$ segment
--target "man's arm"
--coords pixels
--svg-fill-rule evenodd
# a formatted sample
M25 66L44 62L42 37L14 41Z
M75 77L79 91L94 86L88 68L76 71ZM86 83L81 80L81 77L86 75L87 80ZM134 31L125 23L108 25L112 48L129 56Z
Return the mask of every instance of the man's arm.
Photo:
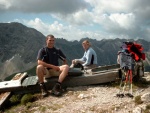
M43 65L45 67L55 69L53 70L59 71L59 69L60 71L59 66L57 66L43 62L42 60L38 60L38 65Z
M63 64L67 64L67 60L65 58L63 61Z
M59 48L58 50L58 54L57 54L62 61L63 64L67 64L66 56L64 54Z

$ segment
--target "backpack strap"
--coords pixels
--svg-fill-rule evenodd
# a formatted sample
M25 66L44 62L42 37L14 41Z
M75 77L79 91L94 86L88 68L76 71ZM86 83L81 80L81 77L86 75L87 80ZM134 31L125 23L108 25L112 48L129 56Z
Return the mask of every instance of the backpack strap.
M64 59L60 54L60 50L61 49L57 48L54 47L57 52L56 54L57 54L59 58L63 61L65 61L65 57Z
M47 48L45 47L42 48L43 59L42 60L46 62L48 62L49 61L48 56Z

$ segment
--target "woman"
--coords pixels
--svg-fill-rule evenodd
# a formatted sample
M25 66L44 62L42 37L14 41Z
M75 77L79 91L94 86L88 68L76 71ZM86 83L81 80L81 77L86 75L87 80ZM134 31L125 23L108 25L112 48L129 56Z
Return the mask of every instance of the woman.
M83 57L79 59L76 59L72 60L72 63L70 67L73 68L76 64L80 63L84 68L84 69L88 69L92 68L97 67L97 56L96 52L92 49L90 42L88 40L84 40L82 43L83 48L85 51Z

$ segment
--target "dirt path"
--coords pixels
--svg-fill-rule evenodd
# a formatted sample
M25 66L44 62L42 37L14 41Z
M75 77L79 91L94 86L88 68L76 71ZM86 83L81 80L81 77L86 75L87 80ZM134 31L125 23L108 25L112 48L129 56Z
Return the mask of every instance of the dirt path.
M132 113L133 111L137 106L134 101L134 98L132 98L125 96L124 98L120 98L116 97L116 95L119 89L118 90L118 86L108 85L93 85L91 86L83 86L79 87L67 88L67 92L61 97L57 97L49 96L45 98L41 98L36 101L25 106L22 105L10 110L11 112L28 113L28 112L35 113ZM134 88L133 92L134 96L142 95L150 92L150 86L149 86L145 88L141 88L134 86ZM144 106L142 103L140 106Z
M66 89L68 90L66 94L62 95L64 96L59 98L58 97L54 97L50 96L40 100L36 101L35 104L36 106L29 110L34 111L35 111L35 113L45 112L46 113L127 113L132 111L135 107L134 99L132 98L127 97L121 98L116 97L116 92L118 92L118 88L105 86L101 85L96 85L98 86L86 86L71 88ZM136 89L134 92L135 96L137 95L141 95L147 92L150 92L150 86L149 88L143 89ZM41 110L40 112L38 111Z

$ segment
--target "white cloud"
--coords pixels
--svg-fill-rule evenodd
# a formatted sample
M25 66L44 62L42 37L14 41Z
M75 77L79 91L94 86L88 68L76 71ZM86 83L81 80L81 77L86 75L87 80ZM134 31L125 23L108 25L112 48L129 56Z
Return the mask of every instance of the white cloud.
M35 20L29 20L31 21L24 20L24 23L27 23L25 24L31 27L36 29L44 34L45 34L46 31L44 31L48 29L48 26L38 18L35 18Z
M99 14L100 15L104 13L109 13L107 14L111 13L120 12L125 12L123 11L127 12L128 10L128 2L130 1L126 0L118 0L120 1L116 0L84 0L87 2L93 7L93 12L95 12L95 14Z
M61 20L65 21L70 24L80 26L85 25L89 25L90 23L90 25L94 22L92 21L91 21L93 17L91 12L87 12L89 11L86 9L82 10L81 10L72 14L70 14L66 16L67 15L56 14L52 14L53 17L59 20Z
M23 20L22 23L23 23L30 27L32 27L43 33L45 36L49 34L53 34L55 37L60 38L64 38L68 40L81 40L79 39L87 37L96 39L101 40L101 39L106 37L104 33L100 32L85 31L80 29L77 29L76 27L69 25L70 26L65 26L57 21L55 21L55 22L51 24L45 23L41 20L38 18L34 19L36 20L29 20L31 21Z
M126 37L133 38L137 38L137 37L146 39L150 40L149 36L145 34L148 34L146 27L150 24L150 14L149 16L150 9L150 5L149 7L150 2L149 0L145 0L144 2L141 0L112 0L85 0L89 3L90 3L93 8L91 12L92 12L94 21L93 22L97 23L102 27L105 32L109 32L111 36L113 34L117 35L117 37L125 36Z
M0 10L4 10L9 8L11 5L9 1L5 0L1 0L0 3Z
M13 11L29 13L54 13L69 14L77 11L80 10L87 8L88 6L86 2L83 1L85 0L4 0L6 1L2 0L4 1L2 2L4 5L9 4L9 8L8 6L7 11ZM3 10L5 10L4 7Z
M115 14L107 15L103 15L103 19L104 18L101 24L107 29L105 30L111 31L113 28L113 32L116 28L117 31L121 31L118 29L126 30L124 31L134 29L135 25L134 27L135 23L135 16L131 13L127 14L121 13L122 14L117 13Z
M149 40L150 18L149 11L150 13L150 0L136 0L41 0L27 0L23 1L19 0L2 0L0 3L4 6L0 8L0 10L12 11L16 12L15 11L19 12L23 14L24 12L29 14L43 14L50 15L55 19L51 24L44 22L44 20L39 17L33 20L26 19L27 23L23 23L27 25L35 28L41 32L45 35L52 33L58 37L64 37L68 39L78 39L86 37L101 39L102 38L117 38L117 37L121 38L125 37L126 38L133 38L142 37ZM92 29L91 31L89 30Z

